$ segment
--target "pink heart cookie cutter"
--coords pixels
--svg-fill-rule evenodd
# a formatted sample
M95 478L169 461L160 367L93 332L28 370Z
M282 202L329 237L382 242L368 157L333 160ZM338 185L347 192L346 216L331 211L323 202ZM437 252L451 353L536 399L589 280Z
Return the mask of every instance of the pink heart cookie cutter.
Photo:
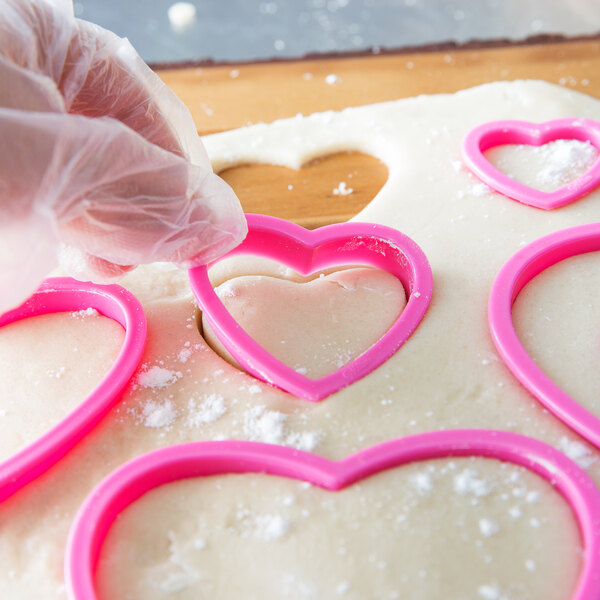
M119 514L143 495L156 487L187 478L236 473L263 473L305 481L331 491L339 490L376 473L413 462L444 457L481 456L521 465L549 481L570 504L579 525L583 546L581 571L571 600L597 600L600 596L600 492L587 474L567 457L545 443L513 433L487 430L451 430L416 435L379 444L337 462L291 448L253 442L196 442L163 448L139 457L120 467L99 484L80 508L70 531L65 555L65 579L70 600L98 600L94 585L94 575L101 549L109 529Z
M488 309L489 325L493 340L499 353L508 367L520 382L549 410L570 427L600 449L600 419L584 408L558 386L546 375L529 355L521 343L515 330L512 319L512 307L517 297L525 285L540 273L558 262L573 256L600 250L600 223L593 223L558 231L543 237L522 248L509 259L500 270L493 284L490 295Z
M486 159L483 153L493 147L511 144L521 144L537 146L561 139L589 142L600 152L600 123L589 119L565 118L538 124L523 121L505 120L489 122L478 126L471 130L463 140L462 154L465 164L476 176L490 187L508 197L533 207L549 210L561 207L578 199L590 192L600 184L600 156L582 176L551 192L540 191L516 181L500 171Z
M116 402L136 369L145 346L146 330L146 320L141 304L131 293L118 285L99 285L81 282L68 278L51 278L44 281L37 291L20 306L0 316L0 327L31 317L53 313L77 311L92 308L121 324L125 330L124 342L114 364L93 391L72 411L58 423L36 440L0 464L0 501L4 500L46 471L60 459L97 424Z
M247 214L249 234L240 245L210 265L193 268L189 273L191 287L199 305L218 338L241 365L252 375L299 397L312 401L318 401L368 374L400 348L412 334L424 316L431 298L433 284L431 270L424 254L415 242L395 229L375 224L349 222L327 226L311 231L287 221L263 215ZM401 281L408 296L408 303L396 321L381 339L351 362L336 371L318 379L310 379L281 362L251 338L232 317L216 294L209 280L208 269L222 259L241 254L247 254L265 257L286 264L304 276L331 267L352 264L375 267L388 271Z

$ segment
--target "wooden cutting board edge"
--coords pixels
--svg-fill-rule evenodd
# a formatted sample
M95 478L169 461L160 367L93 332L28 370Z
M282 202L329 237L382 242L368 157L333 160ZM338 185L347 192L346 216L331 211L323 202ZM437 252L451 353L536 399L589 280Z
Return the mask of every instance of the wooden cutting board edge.
M387 101L424 94L450 93L496 80L541 79L600 98L600 39L590 39L476 49L455 49L432 52L421 52L362 56L315 58L304 60L218 65L159 70L159 75L189 108L199 133L205 135L259 122L271 122L279 118ZM387 167L372 157L356 154L350 156L334 156L327 159L327 165L310 165L298 172L266 165L238 166L219 173L236 191L245 211L276 215L310 228L347 220L370 201L387 179ZM353 193L343 197L342 204L332 191L343 181L353 187Z
M331 110L425 94L449 93L496 80L541 79L600 98L600 38L475 49L466 49L362 56L315 58L305 60L217 65L158 70L158 74L190 109L199 133L203 135L244 126L250 123L267 122L296 115Z

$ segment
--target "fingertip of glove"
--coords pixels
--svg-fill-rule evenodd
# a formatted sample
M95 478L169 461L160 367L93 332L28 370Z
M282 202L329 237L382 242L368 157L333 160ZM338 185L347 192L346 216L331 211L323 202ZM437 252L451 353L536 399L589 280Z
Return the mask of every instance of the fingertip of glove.
M127 273L135 268L135 265L119 265L98 257L87 253L73 246L62 246L58 255L61 266L73 277L79 280L89 281L102 284L113 283L117 281Z

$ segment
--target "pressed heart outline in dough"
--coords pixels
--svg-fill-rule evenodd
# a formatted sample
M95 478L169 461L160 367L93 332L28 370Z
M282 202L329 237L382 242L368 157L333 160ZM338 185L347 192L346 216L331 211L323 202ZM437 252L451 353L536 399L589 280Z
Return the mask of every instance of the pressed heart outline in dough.
M505 363L518 380L549 410L562 421L600 449L600 419L586 409L559 387L535 362L525 349L519 339L512 320L512 307L518 295L527 283L546 269L560 261L577 255L600 250L600 223L592 223L558 231L538 239L519 250L503 265L495 279L491 290L488 311L489 325L494 343Z
M353 222L327 226L311 231L287 221L263 215L247 215L249 234L240 245L212 265L228 257L246 254L261 256L286 265L304 276L331 267L346 265L359 265L375 267L395 275L401 282L408 298L408 303L395 322L377 342L353 360L332 373L317 379L310 379L281 362L249 336L226 309L211 285L208 275L210 264L189 270L190 284L199 306L215 334L241 366L255 376L301 398L311 401L318 401L363 377L385 361L405 343L415 330L425 314L431 300L433 281L429 263L420 248L409 238L396 230L380 225Z
M381 338L396 320L406 304L406 294L401 282L394 276L384 271L370 268L349 268L302 281L297 281L271 276L241 276L228 279L215 290L229 312L250 336L283 363L313 379L324 376L354 359ZM239 368L239 366L211 330L205 316L202 320L204 338L219 355Z
M121 324L125 330L125 337L120 351L113 365L92 392L73 410L57 424L36 440L0 464L0 502L13 494L47 470L61 458L97 424L116 402L139 364L145 346L146 332L146 320L141 304L131 293L118 285L97 285L68 278L51 278L44 281L35 293L20 306L0 316L0 327L35 316L60 312L84 310L91 308Z
M358 152L348 152L328 155L313 160L296 170L280 166L255 163L227 168L219 172L220 176L231 185L238 196L245 211L249 213L264 213L294 222L310 229L329 224L347 221L363 209L377 194L387 180L388 174L387 166L377 158Z
M536 146L559 140L576 140L590 143L600 151L600 123L587 119L566 118L553 120L538 124L523 121L505 120L488 122L475 127L464 138L462 148L463 159L468 168L480 179L492 188L508 197L535 208L550 210L564 206L582 197L600 185L600 158L581 176L553 191L545 192L523 184L513 179L498 169L484 156L484 152L494 147L506 145L521 144Z
M119 514L146 493L159 486L188 478L236 473L261 473L304 481L331 491L340 490L372 475L399 466L430 459L452 457L477 457L493 458L525 467L550 482L569 503L578 522L584 548L580 573L571 600L597 600L600 590L600 493L586 473L563 454L544 443L518 434L488 430L449 430L416 435L379 444L337 462L309 453L286 447L254 442L195 442L163 448L132 460L109 475L90 495L79 510L69 534L65 559L65 577L70 600L98 600L94 584L94 575L101 549L109 529Z

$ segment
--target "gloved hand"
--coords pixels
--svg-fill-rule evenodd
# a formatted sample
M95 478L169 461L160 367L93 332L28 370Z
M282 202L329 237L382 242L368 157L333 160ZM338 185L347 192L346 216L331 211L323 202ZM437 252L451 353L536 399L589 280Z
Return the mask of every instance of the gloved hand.
M75 276L103 281L112 280L135 265L155 261L172 261L185 267L206 263L240 243L246 232L246 223L239 203L230 187L211 171L210 165L187 108L142 61L129 42L97 26L74 18L70 0L0 0L0 219L0 313L24 300L59 261Z

